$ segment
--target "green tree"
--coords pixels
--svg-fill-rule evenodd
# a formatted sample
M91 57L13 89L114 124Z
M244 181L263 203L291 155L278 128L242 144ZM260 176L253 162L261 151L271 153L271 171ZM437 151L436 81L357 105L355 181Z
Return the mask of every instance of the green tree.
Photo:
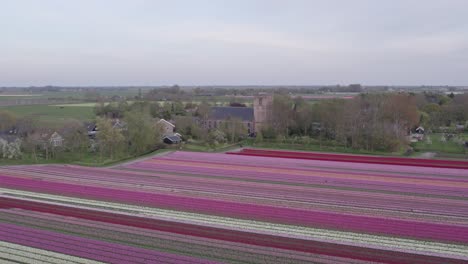
M16 123L16 116L12 113L8 111L3 110L1 111L0 112L0 131L11 129Z
M74 153L79 153L79 159L82 159L84 154L88 151L89 143L89 138L87 133L87 129L79 122L70 122L66 124L66 129L63 129L62 137L64 137L65 147L69 150Z
M221 129L227 137L229 142L233 143L239 141L241 137L247 135L247 129L245 125L241 122L241 120L234 118L229 118L222 122L222 124Z
M161 134L155 122L148 113L143 113L136 111L132 111L130 112L126 112L124 120L127 124L126 137L129 147L129 151L131 155L140 155L148 151L153 150L157 147L157 145L161 140Z
M101 159L101 161L103 156L108 156L113 160L117 151L121 145L125 138L120 130L116 128L113 128L112 123L110 119L98 117L96 123L98 131L97 136L96 136L99 143L99 148Z

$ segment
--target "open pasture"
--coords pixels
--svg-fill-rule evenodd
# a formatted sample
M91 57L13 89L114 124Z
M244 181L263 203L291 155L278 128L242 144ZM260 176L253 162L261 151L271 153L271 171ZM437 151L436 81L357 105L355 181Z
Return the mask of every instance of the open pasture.
M13 113L19 117L30 116L34 117L37 121L53 125L60 125L66 122L71 120L88 121L94 119L94 111L93 107L72 106L38 105L19 105L13 106L0 107L0 110L6 110Z
M352 161L354 156L348 156L349 161L323 160L266 156L231 155L216 153L174 152L169 154L111 168L92 168L69 165L13 166L0 168L0 258L15 261L30 257L36 258L39 263L61 263L64 258L73 263L346 263L468 263L468 169L462 168L431 167L359 162Z

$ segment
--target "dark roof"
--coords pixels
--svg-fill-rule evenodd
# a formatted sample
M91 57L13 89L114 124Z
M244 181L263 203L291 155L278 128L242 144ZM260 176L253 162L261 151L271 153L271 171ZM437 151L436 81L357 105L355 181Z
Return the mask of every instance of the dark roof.
M167 143L178 143L182 141L180 140L182 140L180 136L176 135L171 135L173 136L165 136L163 139L164 142Z
M95 131L97 130L96 123L92 122L91 123L85 122L84 125L86 127L87 131Z
M0 139L2 139L8 142L9 143L16 141L17 139L21 139L18 136L9 134L0 134Z
M253 121L254 119L254 112L253 108L247 107L211 107L210 119L217 120L224 120L230 117L233 118L237 118L242 120L243 121Z
M15 127L11 127L11 128L0 131L0 134L7 135L13 135L18 134L18 128Z

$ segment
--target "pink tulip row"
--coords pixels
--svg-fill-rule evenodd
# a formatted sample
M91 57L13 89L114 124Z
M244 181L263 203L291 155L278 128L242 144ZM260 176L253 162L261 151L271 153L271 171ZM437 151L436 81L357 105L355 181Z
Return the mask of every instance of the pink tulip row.
M203 168L186 165L166 165L161 162L156 164L137 164L130 168L135 169L143 169L147 171L170 172L170 173L191 174L198 176L211 176L224 179L229 178L233 180L262 182L276 184L316 185L323 186L347 187L352 188L398 192L408 192L422 194L445 195L449 195L461 197L468 197L468 192L467 183L461 183L466 186L462 186L456 182L451 183L450 186L425 185L413 184L410 181L404 182L405 181L397 182L392 178L393 182L350 179L346 179L320 176L320 174L304 176L275 173L249 172L240 172L227 169L213 168Z
M154 220L146 219L139 219L135 217L114 215L114 218L109 218L109 213L95 212L87 216L82 214L86 210L61 208L55 204L42 207L46 210L62 215L67 212L67 216L91 218L101 221L110 222L120 222L127 225L134 223L149 229L158 228L173 232L199 235L246 244L270 246L276 248L308 252L315 254L328 255L351 259L355 262L362 261L378 261L386 263L464 263L462 260L432 256L361 247L357 246L341 245L327 242L311 241L305 241L289 238L273 239L273 237L259 234L238 232L227 230L216 230L216 228L205 227L191 228L190 225L173 223L162 226ZM138 263L134 260L143 260L149 263L166 261L170 263L205 263L209 261L189 260L172 258L171 254L163 254L147 250L104 242L47 231L15 226L10 224L0 224L0 233L5 241L54 251L113 263L121 263L125 262ZM25 209L39 210L38 204L23 204ZM324 258L322 262L317 258L318 263L333 263L333 260ZM100 254L95 258L91 258L92 254Z
M26 211L11 211L5 210L0 212L0 221L6 221L13 222L18 225L29 226L34 226L35 228L60 230L63 233L71 233L78 234L82 237L94 238L99 237L99 240L114 241L114 243L122 243L142 246L146 248L161 248L165 250L177 251L187 255L202 255L215 259L219 259L224 261L247 262L259 261L272 263L275 262L290 262L293 258L295 263L309 263L315 261L322 263L349 263L349 259L345 260L336 257L302 252L283 250L278 248L274 249L270 248L205 238L185 235L185 236L172 233L153 230L135 228L128 226L118 225L56 215L44 214Z
M270 168L279 168L290 167L300 169L316 169L325 170L329 169L336 170L370 172L374 173L377 171L394 174L403 173L416 176L420 174L445 177L450 176L467 178L466 170L462 169L404 166L379 164L357 163L334 161L309 160L280 158L241 156L222 155L215 153L205 153L183 152L178 151L165 156L158 157L158 159L169 160L174 159L178 160L197 161L204 161L208 163L221 164L225 163L239 165L266 166Z
M216 263L213 261L206 261L198 259L193 259L189 257L143 249L116 244L57 233L45 230L40 230L9 224L0 223L0 238L4 241L61 253L79 257L112 263L171 263L177 264L200 263Z
M56 165L38 166L17 166L10 168L0 168L0 188L86 199L173 210L181 213L190 212L205 215L209 219L210 215L280 224L350 232L467 245L468 239L468 171L463 169L445 168L432 168L347 162L325 161L203 153L176 152L167 155L138 162L116 169ZM137 217L112 213L107 210L88 210L42 202L27 202L17 199L0 197L0 242L4 234L10 242L35 247L32 243L39 240L40 232L53 229L61 232L77 234L70 237L69 243L77 243L71 248L60 246L60 236L53 236L46 244L49 250L77 256L68 251L85 242L74 238L99 242L89 251L94 253L127 243L129 255L127 261L139 255L155 260L159 247L167 250L197 256L197 252L205 252L202 257L224 261L244 261L271 254L270 260L288 260L288 254L301 255L294 262L318 260L322 263L346 263L350 259L362 261L382 261L391 263L464 263L450 257L440 259L443 255L431 256L419 255L398 250L339 245L319 240L303 240L298 236L280 236L273 232L246 232L243 228L201 225L190 220L180 222L151 217ZM32 229L30 240L19 228L17 237L1 228L1 223L16 221L16 227ZM123 260L114 260L115 256L105 253L101 261L116 263ZM193 257L186 261L197 263L204 260ZM174 260L164 253L167 261L183 261L183 258ZM87 247L81 257L86 258ZM142 251L142 247L154 250Z
M448 160L438 160L415 158L387 157L356 155L323 153L311 152L289 151L270 150L257 149L244 149L237 152L230 152L227 154L253 156L272 157L276 158L279 157L283 158L300 159L315 160L352 162L374 164L382 164L399 165L428 167L445 168L451 168L468 169L468 163L462 161Z
M28 179L22 179L11 177L3 177L0 186L8 188L56 194L65 194L70 196L133 204L184 211L195 212L239 218L323 228L400 236L436 240L461 242L468 243L468 226L462 226L447 224L424 223L412 221L353 215L347 215L315 210L302 210L269 206L210 200L202 198L191 198L169 195L155 194L88 186L81 186L70 184L49 182L45 185L43 181Z
M251 198L245 203L259 203L263 198L274 199L278 201L290 201L290 207L294 207L298 202L323 205L323 204L382 209L407 212L414 208L421 212L428 212L446 215L468 216L468 212L464 201L448 199L440 199L432 197L414 197L410 200L405 196L390 194L370 192L360 192L321 188L306 188L298 186L232 181L221 179L212 179L161 175L153 177L148 176L130 177L126 176L125 171L111 170L101 173L100 169L78 169L72 170L62 167L42 167L43 172L49 171L53 174L60 172L57 176L53 175L44 175L47 179L57 182L69 183L75 181L83 185L88 184L94 187L98 181L100 186L119 189L141 191L141 186L145 186L145 192L152 191L151 187L157 188L162 187L182 191L188 195L199 193L205 193L204 197L219 199L220 194L225 196L229 194L233 196L230 200L236 200L236 195Z

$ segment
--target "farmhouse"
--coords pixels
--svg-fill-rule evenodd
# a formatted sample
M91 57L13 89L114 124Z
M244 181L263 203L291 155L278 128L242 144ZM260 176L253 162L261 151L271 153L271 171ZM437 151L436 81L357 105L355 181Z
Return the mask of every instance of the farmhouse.
M62 136L58 133L55 131L51 133L45 133L41 135L42 138L44 142L44 144L49 144L53 147L62 147L63 145L64 140Z
M179 133L175 133L175 125L172 123L164 119L160 119L157 123L161 130L163 142L167 144L178 144L182 142L182 139L180 134Z
M164 119L160 119L157 123L158 126L160 126L162 135L165 136L170 136L174 134L175 126L175 125L168 121Z

